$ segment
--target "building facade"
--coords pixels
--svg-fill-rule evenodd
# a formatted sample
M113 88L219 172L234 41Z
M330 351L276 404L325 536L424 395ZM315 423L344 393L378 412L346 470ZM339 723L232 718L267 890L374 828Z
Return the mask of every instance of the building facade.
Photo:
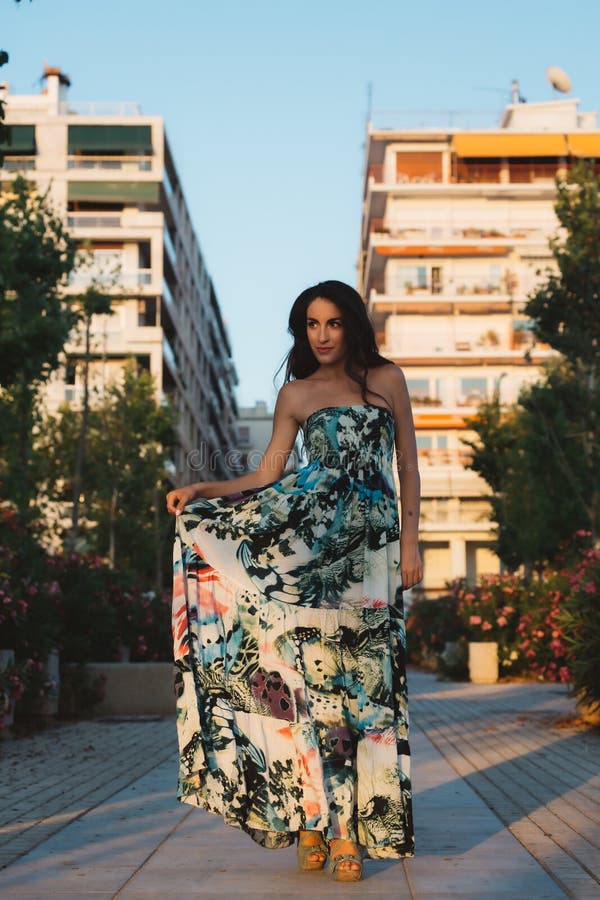
M178 410L178 440L173 475L179 483L230 477L226 452L237 446L237 410L234 389L237 382L230 343L213 284L194 231L161 116L144 116L134 104L72 104L68 98L69 79L56 68L46 68L43 91L36 95L12 95L7 85L0 86L0 96L6 103L6 119L11 135L5 148L4 178L19 172L42 192L46 190L85 255L85 264L73 273L67 292L80 294L93 280L114 296L114 315L93 317L91 385L100 391L118 377L126 360L132 357L154 377L159 398L168 397ZM82 398L82 347L75 335L66 348L64 363L48 385L47 404L51 412L65 401L77 404Z
M240 468L245 472L255 471L270 441L273 428L273 412L269 410L266 401L256 401L254 407L243 407L239 408L238 428L240 453L239 458ZM302 442L300 433L288 458L285 467L286 472L295 470L303 460Z
M555 178L581 157L600 158L600 132L596 128L595 113L580 112L575 98L541 103L514 103L507 107L498 128L484 131L453 129L381 129L368 125L358 286L368 304L382 353L400 365L405 373L413 406L422 479L422 536L425 573L423 588L431 596L441 591L448 580L465 575L472 582L481 573L499 571L499 561L493 553L486 484L465 466L470 456L461 439L470 436L467 423L481 401L498 393L502 402L515 402L522 386L538 379L540 365L552 355L551 349L534 341L523 309L526 299L552 262L549 240L558 226L554 212Z

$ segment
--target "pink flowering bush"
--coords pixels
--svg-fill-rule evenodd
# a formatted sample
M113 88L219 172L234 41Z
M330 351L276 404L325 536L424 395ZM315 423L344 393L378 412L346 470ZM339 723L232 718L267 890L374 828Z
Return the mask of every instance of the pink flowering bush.
M487 575L482 577L479 585L471 589L462 582L456 582L452 585L458 600L458 612L464 623L469 641L495 641L502 647L512 646L517 624L522 586L519 577L514 575Z
M532 579L516 574L484 575L477 586L469 586L464 579L453 582L449 587L449 594L436 600L421 600L411 608L407 621L409 656L414 662L430 662L438 658L442 670L444 646L449 642L457 642L460 651L462 641L497 641L500 667L502 675L529 675L546 680L573 684L589 703L600 702L600 548L591 546L590 532L581 530L563 547L553 567L547 567Z
M565 591L566 577L563 572L546 571L540 579L530 584L526 594L526 602L517 627L518 642L517 646L520 656L522 669L549 681L569 682L571 677L567 659L563 629L559 620L561 607L567 602L567 595Z
M575 566L571 569L568 579L568 602L558 608L556 621L565 649L567 664L575 690L584 702L590 706L592 710L600 708L600 546L590 546L582 550Z

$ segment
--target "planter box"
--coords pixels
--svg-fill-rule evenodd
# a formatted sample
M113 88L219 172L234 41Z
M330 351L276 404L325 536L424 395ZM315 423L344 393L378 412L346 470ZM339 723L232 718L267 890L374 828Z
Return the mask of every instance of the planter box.
M175 716L175 698L173 685L174 677L174 665L168 662L140 663L119 663L90 663L85 667L94 675L104 675L106 679L104 700L94 708L94 714L103 716L110 715L122 716L147 715Z
M498 682L499 668L497 646L497 642L469 642L468 646L469 656L469 675L471 683L482 684L489 684Z

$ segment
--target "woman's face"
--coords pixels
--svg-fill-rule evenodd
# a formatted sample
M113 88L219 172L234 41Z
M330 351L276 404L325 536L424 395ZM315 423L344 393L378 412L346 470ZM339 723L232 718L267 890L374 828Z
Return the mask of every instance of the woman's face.
M322 365L329 365L340 362L345 356L345 346L343 321L340 309L332 302L323 298L317 298L308 305L306 324L308 341L316 359Z

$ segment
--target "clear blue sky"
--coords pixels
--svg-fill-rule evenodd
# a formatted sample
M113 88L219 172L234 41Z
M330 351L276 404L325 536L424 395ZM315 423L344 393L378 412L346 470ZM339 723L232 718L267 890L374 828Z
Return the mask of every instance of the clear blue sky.
M37 92L44 62L61 67L72 78L71 100L128 100L140 102L144 112L163 115L198 236L213 279L231 338L240 381L237 398L243 406L274 398L273 375L289 345L286 329L291 302L304 287L328 277L355 283L361 207L361 186L367 83L372 82L374 110L500 110L508 97L511 78L517 77L527 100L549 100L553 94L543 75L548 64L566 69L584 109L600 107L598 43L600 4L592 0L509 0L489 5L477 0L302 0L176 0L102 0L99 4L84 0L2 0L0 44L12 58L0 74L18 94Z

